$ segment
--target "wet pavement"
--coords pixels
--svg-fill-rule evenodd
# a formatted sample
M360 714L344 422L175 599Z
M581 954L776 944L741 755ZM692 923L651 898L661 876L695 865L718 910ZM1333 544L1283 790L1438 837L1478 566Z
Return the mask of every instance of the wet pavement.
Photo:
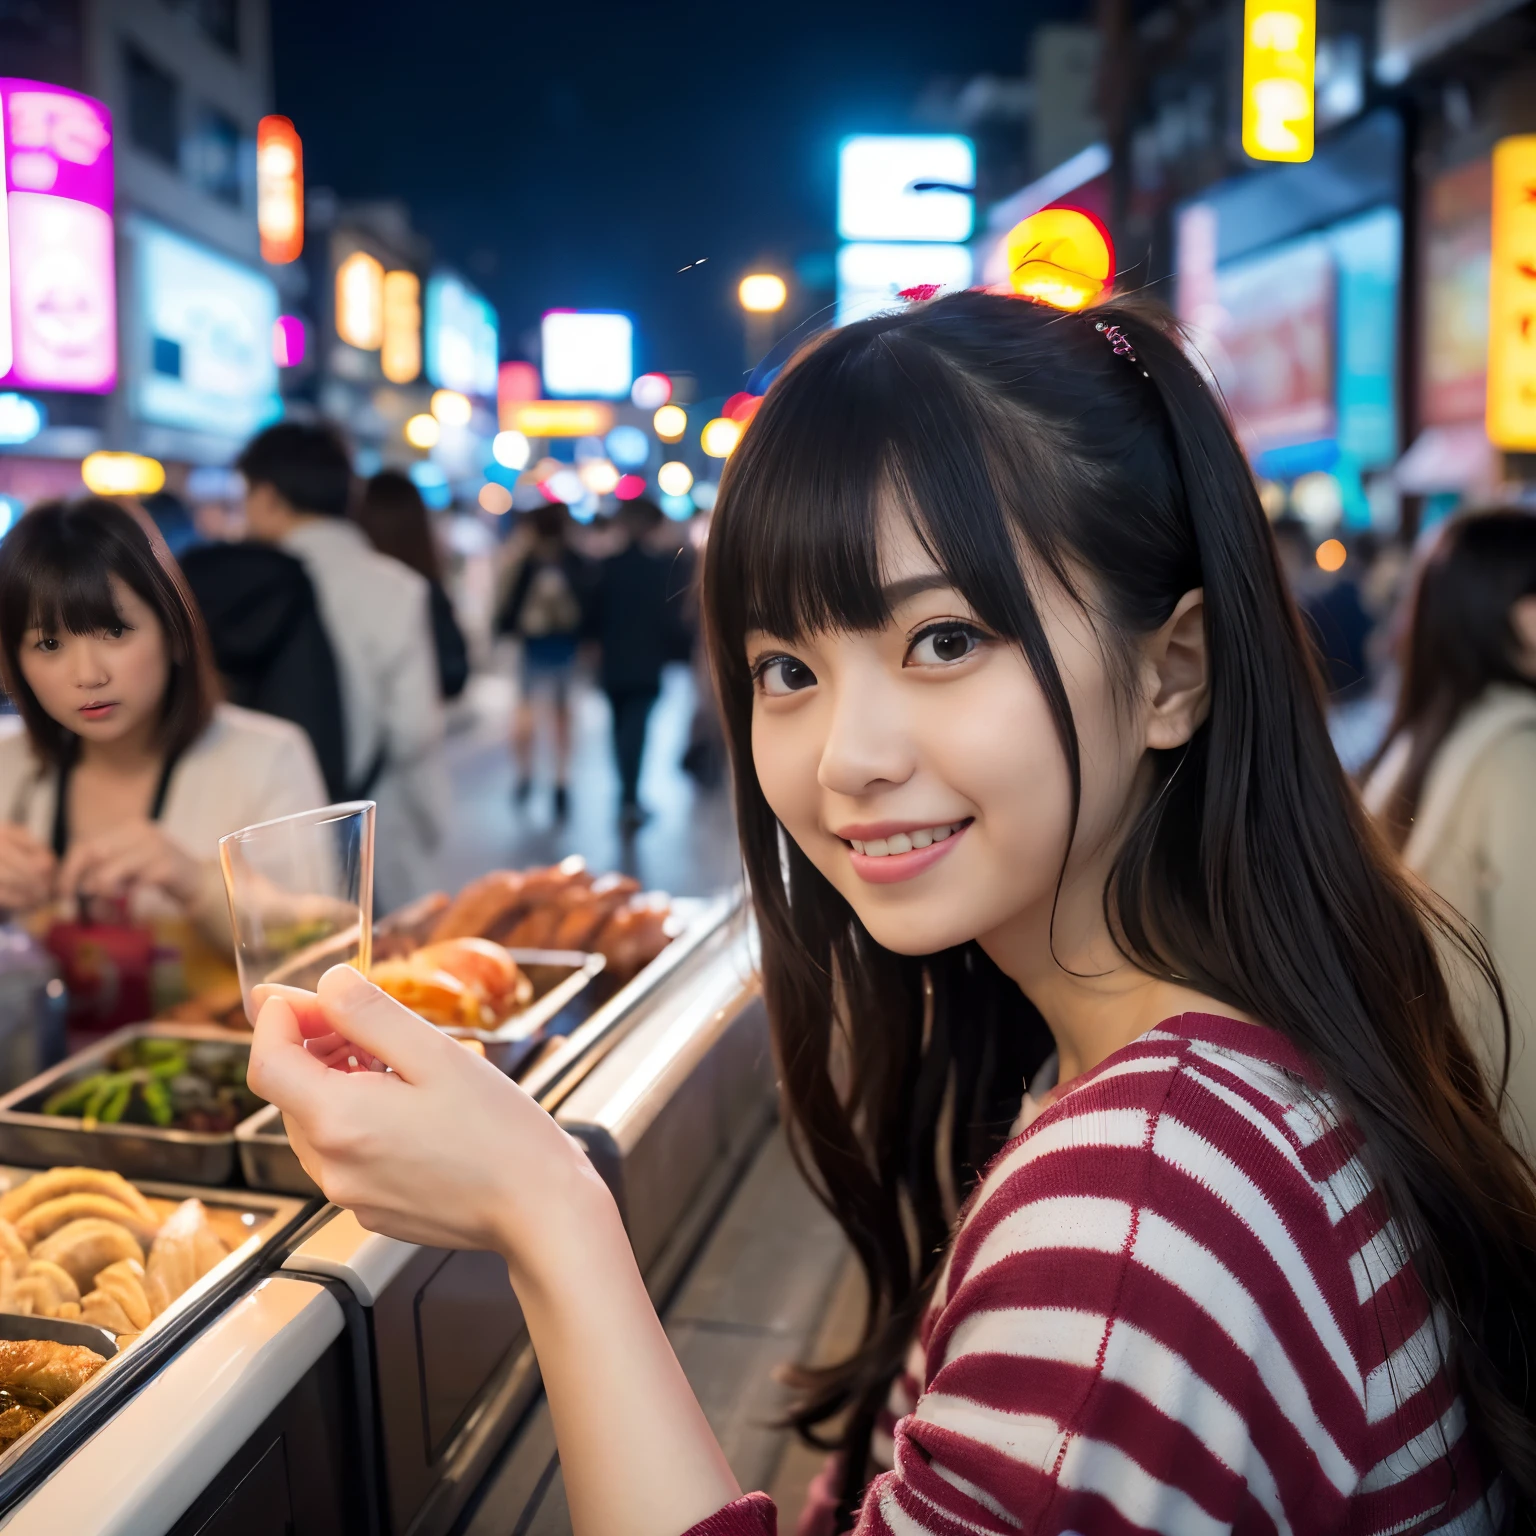
M639 794L652 817L633 837L621 837L617 821L619 790L610 744L610 713L605 696L591 684L580 684L574 696L569 818L562 824L553 817L549 752L541 742L533 792L521 806L514 806L508 736L514 686L503 672L477 673L455 711L447 749L454 801L450 835L439 856L439 880L450 892L489 868L545 865L573 853L582 855L594 871L620 870L634 875L644 886L680 895L709 895L741 879L740 863L728 793L703 791L680 767L696 702L693 678L685 667L669 668L650 723Z

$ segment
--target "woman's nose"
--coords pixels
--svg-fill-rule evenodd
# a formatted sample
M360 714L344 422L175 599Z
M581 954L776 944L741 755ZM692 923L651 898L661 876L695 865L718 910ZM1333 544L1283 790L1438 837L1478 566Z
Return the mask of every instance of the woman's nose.
M85 689L100 687L110 681L111 672L101 648L88 637L81 637L74 647L74 681L76 686Z
M903 783L915 769L915 757L903 714L896 699L872 677L848 680L837 689L831 704L830 722L818 769L818 781L824 789L851 797L866 794L875 788Z

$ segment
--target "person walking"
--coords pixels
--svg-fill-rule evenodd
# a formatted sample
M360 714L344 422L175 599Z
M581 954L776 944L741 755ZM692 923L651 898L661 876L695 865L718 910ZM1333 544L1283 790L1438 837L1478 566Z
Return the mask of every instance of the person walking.
M1508 997L1512 1037L1505 1120L1536 1149L1536 786L1536 517L1519 510L1498 510L1463 517L1446 527L1422 568L1413 594L1404 646L1402 685L1387 736L1367 774L1364 799L1406 864L1476 928L1486 942ZM1496 1069L1504 1053L1503 1019L1490 989L1478 986L1464 1004L1488 1063Z
M556 821L564 820L569 811L568 778L571 743L571 696L583 623L584 596L590 584L590 565L569 543L569 508L557 501L531 510L526 527L528 541L521 559L516 562L496 626L497 633L515 638L520 646L518 695L513 713L511 745L514 771L513 800L520 807L533 788L533 762L541 705L549 712L554 754L553 810Z
M389 468L372 476L366 483L356 509L356 519L378 552L397 560L422 576L428 582L429 610L440 693L445 701L459 697L467 684L470 668L467 646L452 603L444 585L442 559L421 494L409 475Z
M443 839L449 794L442 754L443 720L431 626L429 585L423 576L373 549L362 529L350 519L352 478L349 454L335 429L325 425L285 422L266 429L250 441L235 463L247 482L245 511L250 536L298 558L313 584L340 678L351 798L372 798L378 803L375 908L385 913L433 886L433 855Z
M587 633L600 644L600 682L611 704L614 753L621 785L620 828L630 833L643 824L649 814L640 802L638 790L649 718L659 692L662 669L668 660L686 660L690 651L684 605L693 572L690 551L656 548L656 536L665 519L656 504L643 498L628 502L618 516L627 541L621 549L600 562L589 607Z

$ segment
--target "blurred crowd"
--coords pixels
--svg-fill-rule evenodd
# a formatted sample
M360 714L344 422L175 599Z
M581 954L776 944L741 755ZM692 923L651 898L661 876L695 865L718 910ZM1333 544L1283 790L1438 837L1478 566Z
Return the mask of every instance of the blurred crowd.
M246 491L238 517L213 525L168 494L137 503L89 499L36 505L0 543L0 667L14 717L0 722L0 912L52 915L48 941L66 971L110 950L119 975L142 970L154 995L191 987L222 963L229 939L216 844L227 831L332 801L377 801L376 910L385 912L438 883L433 864L455 806L444 753L446 717L501 642L514 658L509 797L519 814L536 805L558 825L570 813L573 697L589 684L606 696L619 792L613 813L627 835L647 820L639 791L647 730L668 664L694 666L699 704L683 766L708 790L723 781L723 749L694 634L697 527L670 522L644 498L583 526L557 501L512 516L496 542L476 624L463 625L466 583L449 580L447 548L413 480L388 469L358 485L345 442L327 426L289 421L259 433L237 461ZM1536 616L1536 517L1515 509L1462 513L1424 532L1413 545L1364 532L1324 540L1288 516L1273 524L1280 562L1316 648L1341 762L1359 781L1365 807L1413 872L1477 925L1518 997L1536 992Z

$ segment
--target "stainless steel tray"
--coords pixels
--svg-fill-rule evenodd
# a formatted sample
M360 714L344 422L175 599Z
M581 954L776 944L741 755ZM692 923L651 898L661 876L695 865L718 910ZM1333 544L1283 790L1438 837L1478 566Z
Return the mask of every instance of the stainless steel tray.
M111 1356L90 1381L0 1455L0 1484L8 1484L21 1462L49 1459L53 1447L77 1437L84 1425L97 1417L96 1406L120 1384L132 1391L128 1378L142 1375L142 1368L154 1368L165 1347L179 1347L176 1338L198 1315L223 1304L223 1293L233 1290L250 1270L292 1230L300 1216L313 1207L303 1200L244 1190L221 1190L145 1180L133 1180L147 1197L175 1201L196 1197L210 1209L237 1210L252 1234L175 1301L135 1338L107 1353ZM56 1328L99 1332L80 1324L28 1318L16 1320L34 1331L15 1333L0 1320L0 1337L57 1337ZM0 1189L8 1190L32 1177L38 1169L0 1166Z
M234 1177L237 1161L234 1131L212 1134L137 1125L87 1125L81 1118L41 1114L38 1107L48 1094L84 1073L103 1069L113 1053L136 1039L150 1037L221 1043L248 1053L251 1034L214 1025L176 1024L140 1024L118 1030L0 1098L0 1161L41 1168L57 1165L82 1165L112 1169L131 1178L147 1178L210 1186L227 1185Z
M287 1136L280 1107L268 1105L235 1128L235 1137L240 1165L245 1183L253 1189L273 1191L308 1197L323 1197L322 1192L304 1170Z

